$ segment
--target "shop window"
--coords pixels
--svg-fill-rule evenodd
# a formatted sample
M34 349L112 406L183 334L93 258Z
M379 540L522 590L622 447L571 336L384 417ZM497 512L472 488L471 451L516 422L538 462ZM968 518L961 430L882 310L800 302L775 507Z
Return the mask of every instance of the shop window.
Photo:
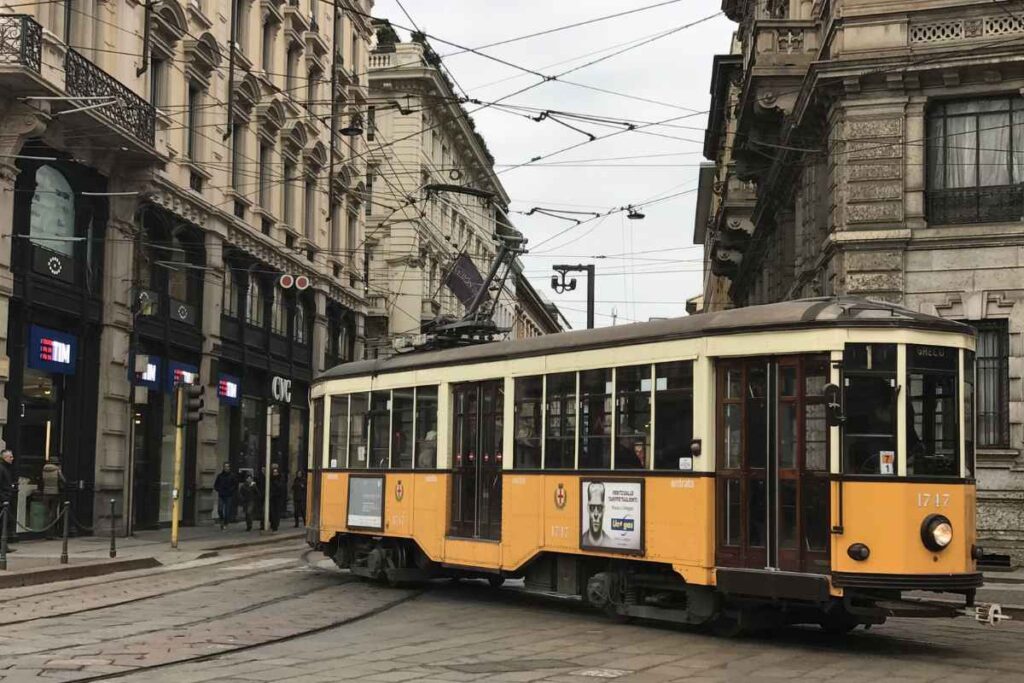
M616 392L616 447L614 464L616 469L646 469L648 465L648 455L650 443L651 403L651 366L643 365L620 368L616 370L615 380Z
M928 117L928 220L934 224L949 224L1008 221L1020 221L1024 210L1024 98L1016 96L939 103L931 108Z
M416 407L415 411L416 433L416 468L431 469L437 467L437 419L438 387L421 387L416 389Z
M258 327L264 327L264 300L263 285L256 276L250 274L246 296L246 321L251 325Z
M265 429L265 417L263 401L258 398L244 396L241 403L242 422L241 426L242 436L242 467L257 473L264 460L261 442Z
M546 414L545 457L544 468L549 469L571 469L575 466L576 416L576 373L561 373L546 376Z
M691 458L690 445L693 429L693 378L692 361L656 364L655 369L655 469L684 469L684 458Z
M287 335L288 331L288 326L287 313L288 307L285 299L283 290L275 287L274 296L271 306L271 331L276 334L281 335Z
M296 302L294 307L293 332L293 337L295 342L301 344L308 344L308 332L305 307L302 303Z
M331 396L330 405L330 423L329 462L331 467L346 467L349 442L349 397L345 395Z
M959 362L959 350L951 347L907 345L907 381L908 387L906 408L907 436L907 474L929 476L959 476L959 408L957 398L957 386Z
M580 421L579 469L610 469L611 463L612 370L607 369L581 371L579 375L580 397L581 412Z
M395 468L408 469L413 467L414 425L414 389L397 389L393 391L392 400L392 427L391 466Z
M541 465L541 434L543 395L543 376L515 378L515 434L513 458L514 467L518 469L539 469Z
M364 393L350 395L350 416L348 462L348 467L358 469L367 467L367 439L368 435L369 405L368 395Z
M36 186L31 202L29 236L34 245L69 257L73 256L75 229L75 198L70 184L63 174L50 165L39 166L35 176Z
M896 344L847 344L844 353L843 366L844 398L843 403L846 416L846 434L843 440L844 454L844 472L851 474L872 474L893 475L897 474L896 451Z
M977 444L983 448L1009 448L1009 336L1007 320L970 321L977 330L976 354L977 374Z

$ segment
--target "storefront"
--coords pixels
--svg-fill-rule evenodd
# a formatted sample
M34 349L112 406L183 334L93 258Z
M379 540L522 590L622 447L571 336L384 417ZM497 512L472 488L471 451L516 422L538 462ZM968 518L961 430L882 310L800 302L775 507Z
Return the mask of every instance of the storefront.
M48 461L59 459L67 484L64 495L72 503L74 516L85 527L91 526L95 468L96 420L102 305L103 243L107 219L106 199L95 195L106 190L106 180L90 169L65 159L42 161L61 156L37 143L29 143L40 160L19 160L14 212L12 258L14 289L10 302L7 323L10 375L6 388L8 415L3 431L4 444L15 452L17 474L21 483L17 511L21 523L39 527L46 522L41 506L29 504L41 481L42 466Z

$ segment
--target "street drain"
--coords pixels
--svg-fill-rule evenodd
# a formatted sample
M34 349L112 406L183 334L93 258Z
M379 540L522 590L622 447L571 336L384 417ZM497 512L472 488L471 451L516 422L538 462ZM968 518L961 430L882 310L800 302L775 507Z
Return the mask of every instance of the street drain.
M570 668L575 665L562 660L546 659L536 659L534 660L511 660L445 665L445 668L469 674L494 674L533 671L547 669L561 669Z

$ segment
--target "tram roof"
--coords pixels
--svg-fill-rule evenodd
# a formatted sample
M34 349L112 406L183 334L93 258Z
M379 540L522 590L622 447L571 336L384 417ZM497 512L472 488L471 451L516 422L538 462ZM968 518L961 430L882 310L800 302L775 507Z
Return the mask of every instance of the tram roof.
M823 327L852 327L913 328L973 334L973 328L961 323L916 312L897 305L854 297L823 297L788 301L654 321L544 335L522 340L504 341L433 351L411 352L390 357L340 364L321 373L317 379L324 380L381 374L448 365L460 365L533 356L568 353L591 349L691 338L777 330Z

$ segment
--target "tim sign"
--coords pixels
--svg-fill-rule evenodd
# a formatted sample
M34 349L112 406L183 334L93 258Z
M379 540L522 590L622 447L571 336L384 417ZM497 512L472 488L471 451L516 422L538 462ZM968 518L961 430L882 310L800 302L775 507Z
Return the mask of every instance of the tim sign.
M28 365L32 368L47 372L71 375L75 374L75 369L77 353L77 337L67 333L33 325L30 329L30 339L28 355Z

